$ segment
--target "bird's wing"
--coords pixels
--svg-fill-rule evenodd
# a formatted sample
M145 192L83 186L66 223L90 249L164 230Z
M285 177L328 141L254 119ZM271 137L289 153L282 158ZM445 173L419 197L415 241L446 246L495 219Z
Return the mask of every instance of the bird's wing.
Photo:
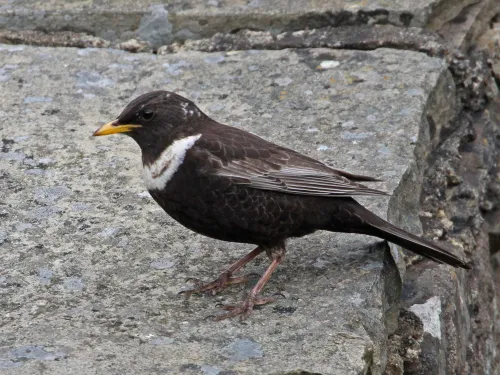
M266 141L254 135L234 128L224 127L223 131L211 132L201 137L196 145L198 152L204 153L203 158L208 158L207 163L210 167L205 172L228 178L234 183L258 189L276 191L299 195L332 196L340 197L362 195L387 195L387 193L369 188L353 181L377 181L377 179L366 176L360 176L333 169L320 162L291 150L276 145Z

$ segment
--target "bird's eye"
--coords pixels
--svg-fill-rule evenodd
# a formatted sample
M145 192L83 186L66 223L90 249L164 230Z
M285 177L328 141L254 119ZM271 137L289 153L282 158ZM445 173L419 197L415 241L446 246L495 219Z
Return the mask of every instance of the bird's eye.
M141 111L140 115L143 119L147 121L152 119L154 115L154 111L150 109L145 109Z

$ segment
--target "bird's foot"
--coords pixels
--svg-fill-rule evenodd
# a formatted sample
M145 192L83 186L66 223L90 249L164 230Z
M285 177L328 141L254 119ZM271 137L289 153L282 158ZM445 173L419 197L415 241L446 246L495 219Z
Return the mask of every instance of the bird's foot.
M248 282L249 278L255 274L250 274L240 277L233 277L232 274L225 272L220 277L213 281L209 283L205 284L200 280L195 278L191 278L187 280L194 283L196 287L192 289L182 291L178 294L184 294L188 299L192 294L206 293L211 295L215 295L227 287L231 285L235 285Z
M236 305L219 305L221 309L228 311L227 313L213 317L214 321L220 321L222 320L239 316L241 322L253 313L254 306L257 306L275 302L278 296L272 297L250 296L241 303L242 304Z

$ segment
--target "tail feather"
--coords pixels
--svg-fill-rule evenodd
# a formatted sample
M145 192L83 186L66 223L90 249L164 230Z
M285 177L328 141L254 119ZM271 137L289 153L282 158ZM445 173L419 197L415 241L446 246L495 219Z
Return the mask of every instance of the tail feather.
M378 236L386 240L402 247L415 253L430 259L439 263L444 263L452 266L466 269L470 269L471 267L459 258L436 244L432 242L416 236L410 233L398 228L387 222L379 218L382 223L370 224L380 232Z
M425 239L421 238L395 226L379 217L361 205L352 198L335 198L337 205L333 206L335 209L330 220L324 228L336 232L360 233L379 237L413 252L439 263L444 263L452 266L467 269L472 268L462 260L439 245Z

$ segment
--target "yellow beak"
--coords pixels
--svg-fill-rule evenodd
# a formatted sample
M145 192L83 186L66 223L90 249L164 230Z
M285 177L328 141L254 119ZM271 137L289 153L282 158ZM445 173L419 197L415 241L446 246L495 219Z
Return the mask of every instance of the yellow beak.
M141 127L141 125L129 124L119 124L117 119L113 121L107 123L102 126L93 133L93 136L100 136L113 134L120 133L130 132L133 128L137 128Z

